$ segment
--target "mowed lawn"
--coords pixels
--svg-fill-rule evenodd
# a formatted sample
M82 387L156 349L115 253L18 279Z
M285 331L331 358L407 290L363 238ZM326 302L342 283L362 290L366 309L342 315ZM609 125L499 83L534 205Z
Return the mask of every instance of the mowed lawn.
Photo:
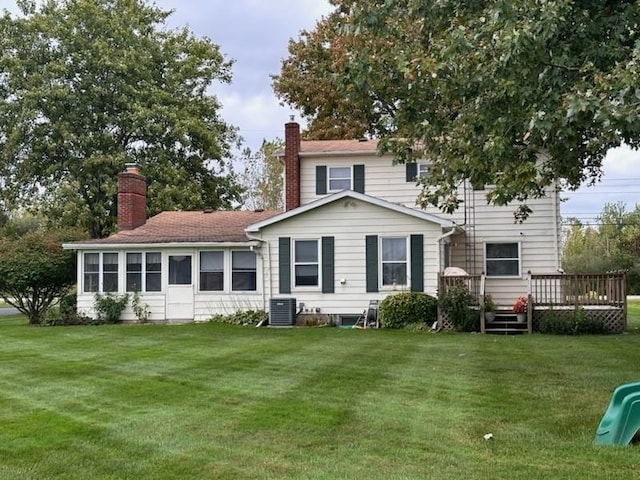
M616 385L640 379L640 307L631 315L630 332L624 335L568 337L547 335L499 336L445 333L431 334L402 331L345 330L334 328L262 329L214 324L30 328L21 316L0 319L0 479L287 479L616 479L639 478L640 446L593 446L594 433Z

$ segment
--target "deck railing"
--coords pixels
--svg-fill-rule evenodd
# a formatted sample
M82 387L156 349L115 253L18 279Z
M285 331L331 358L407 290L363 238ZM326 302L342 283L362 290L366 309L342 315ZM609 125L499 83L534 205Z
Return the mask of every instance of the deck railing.
M440 275L439 288L439 292L446 293L451 288L457 286L465 286L468 292L471 294L478 304L482 301L483 281L483 275L460 275L450 276Z
M622 307L626 304L626 272L612 272L600 274L552 274L546 275L530 274L530 294L535 305L554 307L571 305L580 306L603 305Z

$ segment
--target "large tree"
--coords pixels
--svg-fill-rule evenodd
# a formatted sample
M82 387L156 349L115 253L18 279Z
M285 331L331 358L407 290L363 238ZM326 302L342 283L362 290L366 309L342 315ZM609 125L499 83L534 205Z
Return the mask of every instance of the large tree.
M148 207L151 214L167 209L227 208L238 200L241 190L225 159L237 138L236 131L219 117L219 101L208 92L212 82L230 82L230 63L208 38L195 38L187 29L169 30L164 24L170 13L139 0L46 0L36 7L36 2L20 0L21 15L13 17L7 12L0 18L0 181L3 197L9 207L26 205L43 208L52 217L83 225L94 238L112 233L116 222L116 177L127 162L138 162L149 183Z
M380 149L394 153L399 162L426 157L433 163L419 200L422 205L434 204L449 212L458 207L457 186L466 178L473 184L492 184L487 200L496 204L520 201L515 219L525 219L529 211L525 201L545 194L545 188L559 181L569 189L600 179L602 162L607 150L625 143L636 149L640 143L640 89L637 79L640 72L640 5L637 1L561 0L552 2L527 0L468 2L441 0L332 0L336 12L320 21L314 32L304 32L299 40L290 42L290 54L273 86L282 100L301 109L310 122L309 130L315 138L327 136L341 124L348 125L352 115L367 123L367 132L384 137ZM326 91L330 103L340 98L338 108L324 109Z
M27 232L17 237L0 237L0 297L7 303L15 307L27 316L30 324L40 324L46 312L56 300L67 294L76 281L76 255L74 251L62 249L61 244L66 241L77 240L82 237L77 231L63 230L45 232L40 230Z

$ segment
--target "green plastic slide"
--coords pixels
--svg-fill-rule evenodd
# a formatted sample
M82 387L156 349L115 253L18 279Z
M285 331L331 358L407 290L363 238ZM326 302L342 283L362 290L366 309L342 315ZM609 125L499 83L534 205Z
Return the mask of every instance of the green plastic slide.
M612 395L611 400L602 418L597 430L594 443L604 445L628 445L640 428L640 382L633 382L635 383L622 384L615 389Z

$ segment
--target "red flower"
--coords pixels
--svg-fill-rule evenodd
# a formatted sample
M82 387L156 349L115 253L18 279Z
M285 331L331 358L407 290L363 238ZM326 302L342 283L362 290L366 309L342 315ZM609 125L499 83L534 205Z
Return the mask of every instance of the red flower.
M515 302L512 309L514 313L526 313L527 311L528 299L524 296L520 296Z

